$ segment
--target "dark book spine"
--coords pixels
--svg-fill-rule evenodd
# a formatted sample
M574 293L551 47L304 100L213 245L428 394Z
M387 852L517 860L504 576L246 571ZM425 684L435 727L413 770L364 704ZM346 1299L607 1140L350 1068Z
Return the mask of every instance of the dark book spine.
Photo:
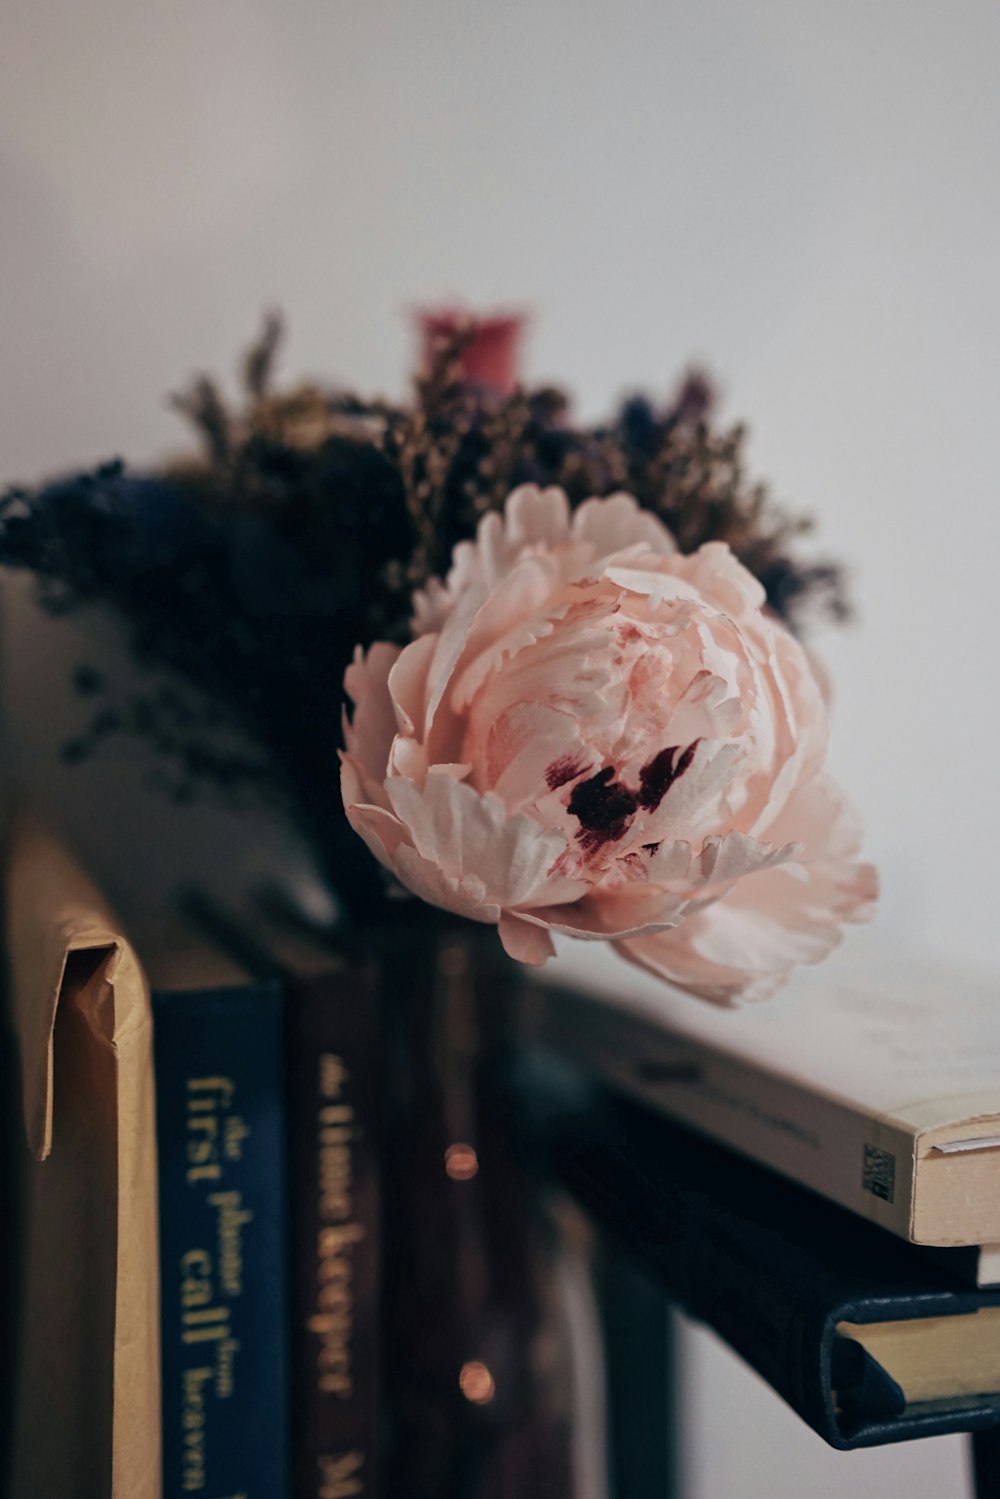
M833 1327L825 1276L783 1241L777 1214L774 1231L756 1221L740 1188L744 1178L757 1178L760 1171L654 1118L641 1119L646 1110L616 1101L589 1087L558 1099L553 1119L529 1127L527 1140L606 1233L610 1244L624 1247L649 1271L667 1299L720 1334L831 1445L846 1446L836 1422L829 1372ZM802 1190L779 1181L777 1191L791 1215ZM553 1079L544 1072L543 1094Z
M288 1493L289 1447L286 1158L283 1007L278 986L269 984L196 993L153 993L161 1252L164 1499L257 1499L283 1499Z
M293 1478L295 1499L374 1499L378 1493L379 1387L380 1189L377 988L372 970L352 964L335 973L293 983L288 1010L292 1276Z
M688 1202L675 1197L664 1214L628 1158L601 1142L591 1140L562 1155L559 1175L584 1207L655 1276L666 1297L698 1320L706 1322L763 1376L781 1396L829 1441L836 1441L837 1433L822 1380L821 1340L824 1326L807 1326L800 1309L787 1297L781 1274L771 1266L763 1271L754 1254L756 1244L743 1238L744 1224L688 1216Z

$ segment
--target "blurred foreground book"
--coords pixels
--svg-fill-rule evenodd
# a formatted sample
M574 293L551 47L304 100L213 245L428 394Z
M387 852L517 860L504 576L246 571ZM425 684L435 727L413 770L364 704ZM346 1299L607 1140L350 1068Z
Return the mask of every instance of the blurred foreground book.
M20 1066L25 1134L11 1142L19 1188L12 1218L16 1319L11 1376L12 1412L7 1480L12 1496L113 1495L117 1499L157 1499L160 1493L160 1375L155 1136L151 1054L152 1028L147 988L133 951L99 895L53 839L25 821L11 831L6 882L7 987Z

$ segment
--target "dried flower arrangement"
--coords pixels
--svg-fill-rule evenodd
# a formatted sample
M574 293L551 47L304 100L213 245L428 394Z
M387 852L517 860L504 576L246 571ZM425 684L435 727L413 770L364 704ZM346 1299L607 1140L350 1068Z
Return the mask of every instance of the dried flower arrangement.
M744 429L713 426L711 386L694 373L664 407L634 396L604 425L574 426L565 395L554 388L504 390L470 377L468 359L478 336L475 322L445 333L409 404L372 400L309 383L281 391L273 380L282 324L272 316L242 362L243 401L234 409L205 377L174 401L199 435L201 449L154 472L133 473L118 461L36 488L13 488L0 499L0 564L34 572L44 608L59 613L100 600L123 618L138 659L153 669L148 690L120 702L98 669L81 663L75 685L94 700L88 723L66 750L67 759L87 757L110 734L140 736L171 767L174 794L189 798L201 785L286 798L344 908L361 921L381 908L385 882L345 819L335 765L345 699L341 684L358 648L410 642L413 611L446 573L456 545L471 543L486 516L503 513L507 497L524 485L561 489L573 514L589 500L627 492L669 532L685 557L711 542L722 542L765 590L768 614L798 632L810 611L847 616L841 570L801 559L796 544L811 523L779 509L744 470Z

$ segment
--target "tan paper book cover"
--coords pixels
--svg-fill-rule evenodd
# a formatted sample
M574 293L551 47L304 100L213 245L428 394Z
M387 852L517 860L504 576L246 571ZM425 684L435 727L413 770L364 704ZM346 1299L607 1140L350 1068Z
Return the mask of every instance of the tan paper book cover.
M526 1013L530 1031L624 1090L914 1242L939 1246L993 1244L1000 1240L1000 978L859 942L849 943L824 964L800 970L772 1000L742 1009L722 1009L688 998L626 964L598 944L568 944L535 988Z
M11 1493L24 1496L159 1499L161 1492L159 1322L155 1139L150 1010L146 985L132 950L98 894L56 840L36 825L21 819L12 831L7 848L5 910L11 1025L19 1047L25 1136L15 1144L19 1170L15 1244L20 1276L14 1356Z

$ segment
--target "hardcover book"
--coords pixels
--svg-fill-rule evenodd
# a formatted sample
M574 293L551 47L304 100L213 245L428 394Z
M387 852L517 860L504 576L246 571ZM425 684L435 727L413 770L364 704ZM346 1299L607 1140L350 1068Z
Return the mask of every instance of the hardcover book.
M339 970L289 977L290 1121L292 1148L292 1340L294 1480L295 1499L325 1499L330 1493L375 1499L379 1491L378 1471L380 1225L374 999L371 971L349 963Z
M379 1487L381 1196L379 1141L381 1051L378 978L375 966L338 949L297 911L277 900L264 900L239 922L206 905L200 913L217 938L259 975L279 982L286 999L291 1344L292 1491L296 1499L377 1498Z
M561 1060L535 1056L522 1068L517 1096L526 1150L568 1188L611 1240L634 1254L656 1278L666 1298L715 1329L830 1445L853 1448L948 1432L987 1430L1000 1424L999 1290L970 1290L925 1254L819 1196L592 1083Z
M874 955L864 949L839 953L819 968L800 970L768 1004L736 1010L697 1004L593 945L565 952L549 986L547 976L533 987L525 1012L529 1031L586 1069L658 1110L811 1187L897 1235L928 1246L976 1246L1000 1241L1000 980L925 961Z
M180 938L165 943L160 953L140 946L153 986L159 1168L162 1308L164 1499L179 1499L194 1492L210 1499L259 1494L275 1499L288 1494L289 1451L287 1206L283 997L279 985L242 975L210 951L193 950Z

